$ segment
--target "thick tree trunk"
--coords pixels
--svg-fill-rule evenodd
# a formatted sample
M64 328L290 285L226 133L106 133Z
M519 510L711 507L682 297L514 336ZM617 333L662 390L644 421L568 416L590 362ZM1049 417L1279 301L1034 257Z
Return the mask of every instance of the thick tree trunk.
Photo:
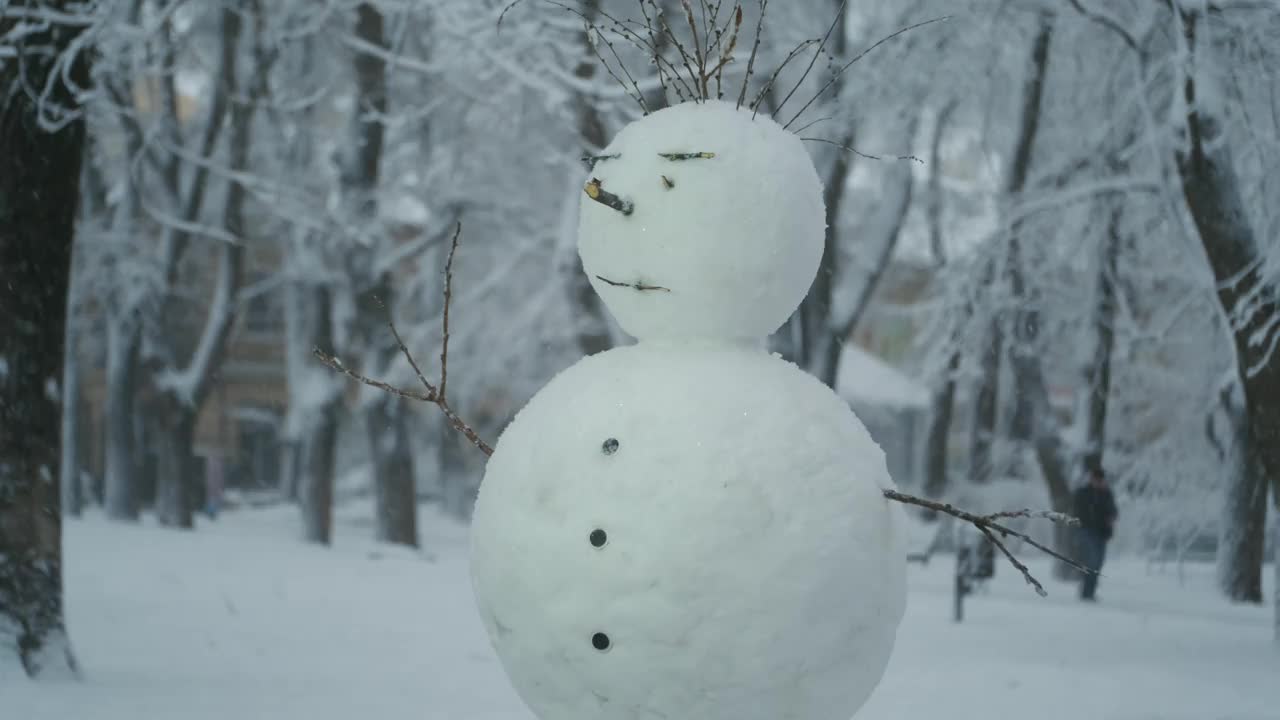
M296 446L299 479L297 488L303 520L304 539L309 542L327 545L332 542L332 520L335 479L335 455L340 417L344 409L341 388L337 381L326 376L323 382L307 381L314 373L328 371L313 364L304 364L292 368L290 378L291 412L306 413L298 422ZM332 288L324 283L313 286L313 312L311 330L311 346L333 353L333 331ZM320 398L307 396L322 387L328 396Z
M104 413L105 439L104 496L103 500L107 516L113 520L136 521L138 517L137 463L135 459L135 424L134 401L136 390L136 373L140 346L139 329L133 320L109 320L107 329L106 398Z
M1268 487L1254 455L1246 446L1243 456L1236 459L1241 465L1236 472L1229 474L1231 481L1224 494L1223 525L1220 531L1216 570L1219 588L1226 597L1235 602L1261 603L1263 599L1262 574L1265 558L1266 524Z
M35 677L75 674L75 665L64 625L59 484L60 449L59 386L63 371L64 339L75 217L85 134L84 117L74 117L54 133L40 123L64 112L75 112L78 100L64 83L52 77L55 57L76 42L80 28L55 24L31 29L13 49L22 60L0 63L0 154L6 170L0 173L0 683L22 674ZM68 77L79 87L89 87L87 52L72 57ZM36 6L63 13L76 13L76 3L47 1ZM51 88L41 107L26 89L47 87ZM0 37L8 37L16 20L0 18Z
M300 490L304 540L328 546L332 541L332 529L335 459L340 401L335 399L322 405L317 415L314 428L303 445L305 449L305 469Z
M214 374L222 361L235 318L234 297L239 288L244 244L224 243L220 249L221 259L217 286L201 337L187 367L173 375L170 385L163 387L157 404L161 423L155 428L159 436L160 453L157 513L162 524L185 529L193 527L191 489L196 480L194 453L195 430L198 415L212 385ZM236 236L243 237L241 222L242 185L234 181L229 191L225 227ZM236 118L232 125L238 125L242 119ZM231 166L240 170L244 163ZM232 132L233 140L240 134Z
M159 422L153 426L154 438L158 454L156 510L157 519L162 525L184 529L193 529L193 486L198 480L195 476L196 465L193 451L196 417L193 410L168 398L163 409L158 412Z
M81 469L79 450L81 442L80 431L81 370L78 357L75 325L69 308L64 340L65 344L61 405L61 443L59 484L61 488L61 506L64 517L79 516L83 505L83 495L80 481Z
M1280 522L1274 523L1273 553L1272 561L1273 571L1274 639L1276 644L1280 646ZM1273 510L1280 515L1280 483L1273 485Z
M1280 482L1280 364L1272 355L1276 319L1280 312L1280 294L1263 261L1266 249L1257 242L1233 163L1230 143L1224 128L1226 90L1216 88L1210 73L1201 72L1201 55L1212 48L1208 37L1201 37L1200 10L1180 9L1187 49L1186 96L1188 143L1178 149L1176 159L1187 206L1202 242L1217 288L1217 297L1233 335L1238 373L1244 390L1244 466L1228 496L1235 527L1225 535L1235 539L1224 548L1229 571L1220 576L1229 583L1224 589L1232 600L1261 603L1262 547L1265 539L1265 498L1268 482Z
M404 399L386 394L371 403L365 410L365 424L372 452L371 457L374 470L377 525L377 537L379 541L418 547L416 516L416 482L412 449L409 443L407 423L408 413Z

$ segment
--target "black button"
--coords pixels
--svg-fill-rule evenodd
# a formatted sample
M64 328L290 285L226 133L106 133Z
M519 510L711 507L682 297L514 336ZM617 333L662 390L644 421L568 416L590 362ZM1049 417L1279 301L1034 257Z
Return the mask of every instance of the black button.
M612 643L606 634L597 632L592 637L592 644L594 648L600 651L605 651L609 649Z

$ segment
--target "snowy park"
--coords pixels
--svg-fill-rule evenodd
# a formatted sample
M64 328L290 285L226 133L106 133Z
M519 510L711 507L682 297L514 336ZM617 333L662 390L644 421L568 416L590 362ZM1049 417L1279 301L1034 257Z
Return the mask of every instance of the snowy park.
M233 513L175 541L159 527L122 527L93 515L67 524L68 623L84 668L85 682L5 687L5 716L29 720L175 718L194 720L306 718L413 717L428 720L533 720L504 677L473 606L466 559L467 528L435 512L425 511L422 552L372 543L362 515L340 516L332 549L302 546L290 530L292 514L276 509ZM1267 609L1226 607L1214 594L1211 566L1153 566L1129 557L1109 565L1098 606L1080 606L1069 584L1052 584L1047 599L1034 595L1017 575L1000 568L990 587L968 601L964 623L951 622L952 558L941 556L927 566L911 565L907 609L889 668L857 720L977 720L1030 717L1046 720L1273 720L1280 705L1280 656L1271 644Z
M1280 720L1280 151L1280 5L1242 0L918 0L903 4L853 0L128 0L0 0L0 718L109 720L398 717L449 720Z

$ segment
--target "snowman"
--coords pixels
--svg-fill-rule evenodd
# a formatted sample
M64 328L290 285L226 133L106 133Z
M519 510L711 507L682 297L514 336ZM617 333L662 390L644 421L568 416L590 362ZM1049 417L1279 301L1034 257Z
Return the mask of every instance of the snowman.
M882 452L846 404L819 381L764 349L764 340L794 312L815 276L824 244L822 186L802 142L770 119L719 101L680 104L646 116L625 127L594 162L583 186L578 245L585 272L615 319L638 343L583 358L540 390L501 435L480 486L472 530L472 575L477 606L493 645L515 689L540 720L849 720L883 676L905 606L905 565L900 510L881 494L893 486Z

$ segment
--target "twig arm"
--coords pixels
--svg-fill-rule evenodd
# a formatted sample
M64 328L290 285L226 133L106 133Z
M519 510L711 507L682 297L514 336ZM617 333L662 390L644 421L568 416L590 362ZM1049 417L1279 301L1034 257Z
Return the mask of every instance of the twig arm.
M1066 563L1078 571L1088 574L1097 574L1068 557L1036 541L1027 535L999 523L999 519L1024 517L1045 519L1069 526L1079 526L1077 518L1058 512L1022 510L1002 512L984 516L964 511L949 504L918 497L885 488L882 492L887 499L901 503L921 507L955 517L972 525L991 541L1034 588L1040 596L1048 595L1043 587L1030 572L1026 565L1020 562L1004 544L1000 538L1016 537L1049 555Z

